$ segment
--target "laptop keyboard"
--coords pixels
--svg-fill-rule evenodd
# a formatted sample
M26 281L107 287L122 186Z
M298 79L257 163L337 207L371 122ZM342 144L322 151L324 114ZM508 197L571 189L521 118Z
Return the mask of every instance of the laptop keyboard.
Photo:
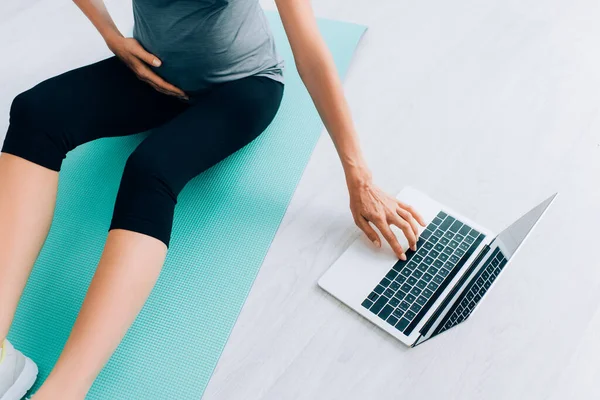
M446 315L443 320L435 330L433 335L436 335L462 322L467 318L490 287L505 265L508 262L498 247L495 250L475 277L470 281L469 285L455 302L452 308Z
M486 236L443 212L440 212L421 234L417 246L416 252L410 250L406 252L407 261L399 260L361 304L364 307L406 335L410 334L425 314Z

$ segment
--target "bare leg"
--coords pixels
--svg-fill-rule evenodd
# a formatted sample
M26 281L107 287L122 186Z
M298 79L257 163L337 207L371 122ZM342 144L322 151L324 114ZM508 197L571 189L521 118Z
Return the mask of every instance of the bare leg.
M7 335L19 301L34 263L44 243L51 225L55 205L59 173L8 153L0 153L0 340L0 344Z
M135 319L150 293L159 275L167 253L167 246L161 241L153 237L139 233L122 229L114 229L109 231L106 244L97 269L69 338L58 361L45 382L32 399L37 400L55 399L68 400L83 400L97 376L116 348Z

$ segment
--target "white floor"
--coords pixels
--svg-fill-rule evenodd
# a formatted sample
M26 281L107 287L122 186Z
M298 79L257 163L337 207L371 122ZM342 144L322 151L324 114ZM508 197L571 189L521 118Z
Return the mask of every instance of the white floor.
M595 251L600 235L600 3L594 0L424 0L378 0L374 1L320 0L313 4L317 15L369 25L345 84L364 148L378 184L393 193L409 183L497 231L549 194L559 190L560 196L485 301L468 322L415 349L407 349L321 291L314 282L359 233L350 219L343 176L333 147L325 134L319 143L206 392L204 400L230 400L497 399L600 399L600 261ZM4 131L10 98L32 82L107 55L104 45L70 3L60 7L69 15L69 25L60 25L31 7L57 7L53 0L21 0L18 5L0 4L0 88L0 129ZM23 35L35 35L41 43L32 54L19 44ZM127 4L109 1L119 22L128 20ZM84 33L90 37L87 51L70 52L70 47ZM65 60L50 61L55 51L65 56ZM15 65L14 59L27 60L27 66Z

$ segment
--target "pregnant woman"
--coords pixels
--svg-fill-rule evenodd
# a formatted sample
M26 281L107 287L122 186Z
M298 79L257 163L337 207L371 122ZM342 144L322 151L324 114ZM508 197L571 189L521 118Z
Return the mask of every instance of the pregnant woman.
M102 36L115 56L55 76L16 96L10 110L10 123L0 158L0 400L19 400L34 383L37 373L36 364L13 347L6 337L27 278L46 238L53 217L59 173L64 156L75 147L101 137L131 135L149 130L149 134L129 156L123 173L105 246L97 269L65 347L49 376L32 399L37 400L67 400L82 399L138 314L157 279L167 253L177 196L189 180L251 142L270 124L278 109L284 90L284 64L275 47L273 37L258 0L132 0L135 22L132 39L121 35L101 0L74 0ZM333 60L317 28L309 0L277 0L277 5L294 55L296 66L336 147L344 169L354 221L377 246L381 246L381 234L399 258L405 259L404 251L391 230L391 224L401 228L413 250L416 245L419 224L424 225L422 218L411 208L376 187L362 155L356 133Z

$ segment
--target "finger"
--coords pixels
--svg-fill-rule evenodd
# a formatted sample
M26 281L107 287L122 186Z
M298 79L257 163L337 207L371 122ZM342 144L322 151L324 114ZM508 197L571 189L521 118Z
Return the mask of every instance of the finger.
M395 235L390 228L386 221L381 222L381 219L376 225L376 226L390 245L392 249L400 260L406 261L406 256L402 247L398 241Z
M411 206L407 204L397 200L399 207L409 212L416 220L420 225L424 227L427 225L425 221L421 215Z
M148 52L136 41L134 46L131 49L132 54L146 63L154 66L158 67L162 65L162 63L160 59L154 55Z
M170 92L155 84L151 81L149 80L145 80L143 81L147 83L151 86L157 91L166 95L171 96L173 96L182 97L174 93Z
M396 211L399 216L409 223L416 237L416 238L418 242L419 236L419 231L418 224L414 217L407 211L399 207Z
M185 92L173 85L167 82L161 78L156 74L152 72L151 71L151 75L148 76L148 79L154 83L156 85L173 94L177 96L182 97L187 99L188 97Z
M394 225L401 229L408 241L410 249L416 252L416 243L417 241L416 236L410 224L405 220L401 218L396 214L392 214L390 217L389 222Z
M165 81L154 72L146 65L140 62L138 62L134 69L140 79L150 82L175 95L182 97L187 98L187 95L182 90L171 84Z
M381 247L381 243L379 237L377 233L372 227L367 220L360 216L356 221L357 226L365 233L369 240L371 240L376 247Z

